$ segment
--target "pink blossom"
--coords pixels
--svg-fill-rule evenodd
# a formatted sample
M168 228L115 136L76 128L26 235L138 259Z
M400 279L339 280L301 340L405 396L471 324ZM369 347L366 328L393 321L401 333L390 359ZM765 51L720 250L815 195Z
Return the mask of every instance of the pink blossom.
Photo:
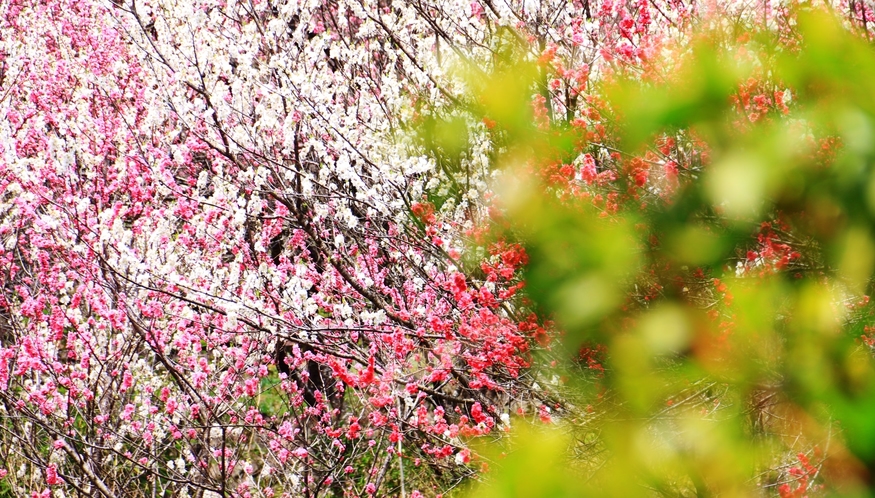
M46 469L46 483L50 486L54 486L63 483L63 480L59 477L57 472L57 468L55 464L50 464Z

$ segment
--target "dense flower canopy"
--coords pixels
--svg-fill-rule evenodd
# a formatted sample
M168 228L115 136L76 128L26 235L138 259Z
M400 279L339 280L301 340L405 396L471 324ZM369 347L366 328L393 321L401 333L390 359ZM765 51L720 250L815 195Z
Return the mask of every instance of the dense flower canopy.
M86 495L119 496L134 483L145 494L254 494L398 493L400 472L432 494L470 472L460 436L491 432L514 410L537 409L549 396L533 388L530 351L542 327L516 296L525 255L518 245L482 238L490 143L485 141L453 172L421 153L411 127L433 103L457 100L446 68L448 59L487 60L498 29L543 17L533 5L483 9L479 4L316 2L77 2L4 2L0 53L2 68L2 225L2 269L0 379L7 437L3 458L17 494L57 486ZM462 257L468 240L481 243L482 252Z
M444 494L481 470L469 438L510 430L512 415L549 422L557 413L571 421L610 419L614 392L626 395L607 370L621 371L629 365L605 362L606 347L623 350L607 330L621 337L659 301L678 302L702 312L695 326L715 332L716 341L655 332L647 344L668 351L685 346L707 366L695 382L637 385L661 405L657 415L685 402L710 417L731 404L730 383L721 377L728 338L746 326L726 279L825 278L828 215L802 230L776 184L725 159L708 128L684 126L711 118L707 110L668 111L644 97L631 107L609 98L630 81L645 89L684 82L688 58L701 62L698 33L710 30L744 46L731 54L749 77L711 100L726 104L732 133L753 135L763 125L789 122L801 137L805 160L824 168L833 161L842 141L790 113L799 91L769 70L774 59L800 50L794 9L784 2L585 1L446 1L0 0L0 486L0 494L88 496L416 496ZM822 464L813 438L777 446L776 479L752 478L755 485L800 494L813 487ZM582 400L567 395L556 359L556 317L575 353L574 369L598 391ZM831 6L850 15L845 29L867 33L874 14L864 1ZM585 438L583 468L601 469L603 446ZM682 220L684 199L706 197L717 207ZM846 287L857 318L868 310L864 284ZM736 406L774 399L770 385L757 385ZM712 243L714 257L694 254L723 229L734 244ZM768 194L778 197L777 209L750 208ZM751 33L769 33L772 45L750 41ZM622 120L652 127L636 136ZM728 166L708 170L713 153ZM582 267L595 276L575 280Z

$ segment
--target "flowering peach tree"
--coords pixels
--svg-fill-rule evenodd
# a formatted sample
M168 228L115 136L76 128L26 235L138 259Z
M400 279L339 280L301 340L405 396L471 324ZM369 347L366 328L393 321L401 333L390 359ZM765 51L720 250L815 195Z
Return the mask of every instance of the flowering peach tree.
M797 497L823 489L860 491L875 468L867 425L872 376L866 359L874 337L867 295L875 250L871 237L871 129L866 45L875 16L866 1L803 7L791 2L590 1L114 0L0 0L0 496L431 496L446 493L495 464L505 484L530 476L547 496L762 492ZM490 459L477 441L499 437L528 418L574 435L572 443L554 434L533 437L543 450ZM821 9L827 36L812 28L810 8Z
M510 9L486 11L477 4L443 5L340 2L13 1L0 3L0 113L0 268L0 398L2 409L1 485L13 495L146 496L308 496L438 494L473 472L464 439L508 426L510 413L536 410L553 398L536 384L531 353L545 329L518 295L526 254L519 245L484 238L482 226L488 191L487 143L464 162L464 174L448 170L423 154L409 128L423 102L453 100L453 82L444 73L442 58L486 59L494 30L518 22ZM448 178L459 188L445 190Z

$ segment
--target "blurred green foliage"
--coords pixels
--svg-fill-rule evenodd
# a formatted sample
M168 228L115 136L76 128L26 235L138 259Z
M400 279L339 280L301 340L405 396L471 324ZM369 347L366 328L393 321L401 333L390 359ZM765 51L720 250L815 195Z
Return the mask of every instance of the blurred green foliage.
M870 302L875 253L875 48L822 10L794 11L796 33L780 43L775 33L754 27L742 43L716 30L696 34L670 79L651 81L620 75L590 90L605 99L613 113L614 150L624 151L609 181L584 183L579 176L559 186L542 171L598 147L579 138L567 123L538 124L530 103L548 69L515 53L506 56L494 73L466 72L471 93L465 112L490 121L491 140L502 146L494 164L504 172L496 185L505 217L495 230L524 244L528 252L527 291L536 308L563 332L552 352L569 360L556 369L569 375L563 386L567 402L548 425L531 426L520 419L502 449L481 449L480 455L493 469L469 496L792 496L815 495L872 496L875 483L875 371L872 359L873 306ZM708 160L680 164L681 179L674 188L652 182L640 186L627 172L631 157L644 157L652 169L664 164L646 155L665 137L696 142L675 152L676 158L696 147ZM739 112L738 94L756 80L775 108L789 104L789 109L754 118ZM454 120L427 130L445 149L457 151L466 140L449 138L462 126ZM583 358L595 345L604 346L604 359ZM592 200L613 194L613 209ZM567 194L576 184L583 195Z

